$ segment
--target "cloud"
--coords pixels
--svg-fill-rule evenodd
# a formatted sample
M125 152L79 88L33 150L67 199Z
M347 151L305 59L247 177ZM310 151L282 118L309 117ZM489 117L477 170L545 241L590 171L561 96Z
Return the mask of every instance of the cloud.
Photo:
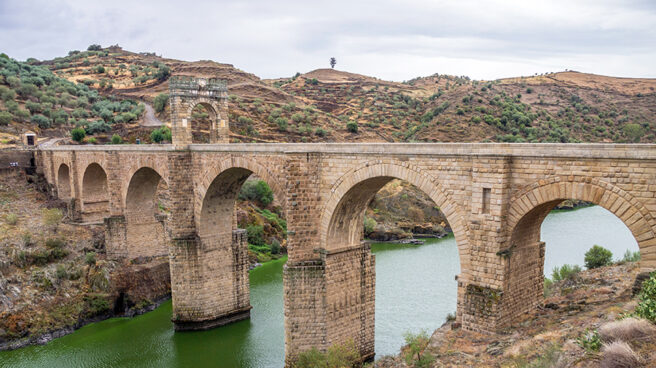
M417 76L441 73L468 75L479 80L568 69L620 76L655 77L652 65L656 65L656 7L654 1L572 0L533 1L503 0L492 1L474 0L444 1L425 0L389 1L345 1L315 2L291 0L265 1L134 1L120 0L101 2L74 0L37 1L33 0L1 0L0 5L0 47L11 56L20 59L31 57L46 59L64 55L71 49L84 49L90 43L119 44L130 51L152 51L167 57L189 60L209 59L229 63L265 78L279 77L327 66L329 57L336 56L338 63L337 68L393 80L406 80Z

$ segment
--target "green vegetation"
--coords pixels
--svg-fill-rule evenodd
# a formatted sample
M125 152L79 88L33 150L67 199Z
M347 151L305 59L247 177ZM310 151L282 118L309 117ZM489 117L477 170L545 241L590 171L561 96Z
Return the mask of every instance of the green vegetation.
M43 223L54 231L56 231L63 218L63 213L60 209L56 208L50 209L42 209L42 219Z
M435 360L434 356L425 352L425 350L429 342L429 337L426 331L422 331L416 334L408 332L404 335L406 346L403 350L403 357L407 365L412 367L419 368L430 367Z
M352 340L342 345L334 345L330 347L327 352L323 353L317 349L313 348L300 354L296 357L296 361L292 365L293 368L334 368L353 367L359 362L360 357Z
M118 134L114 134L111 139L111 143L116 145L117 144L122 144L123 142L122 138Z
M6 215L5 220L6 223L13 226L17 224L18 222L18 217L16 214L12 213Z
M85 263L89 265L95 265L96 263L96 253L94 252L89 252L85 254Z
M163 112L166 107L167 102L168 104L169 95L165 93L161 93L154 98L153 104L155 111L159 112Z
M607 266L612 264L612 252L609 250L598 245L594 245L592 248L585 253L585 260L584 258L586 268L591 269Z
M166 141L171 142L172 140L172 136L171 132L169 128L165 126L162 127L154 130L150 133L150 138L152 142L159 143L163 141Z
M560 267L556 266L552 272L552 278L554 282L556 282L569 279L573 279L578 273L582 271L581 267L577 265L572 265L566 264Z
M642 287L638 297L639 301L634 313L639 317L651 321L652 323L656 323L656 272L652 272L649 278L642 283Z
M602 343L599 334L597 330L591 330L587 329L580 337L578 337L576 341L578 345L589 353L593 352L597 352L601 349Z
M346 125L347 132L348 131L352 133L357 133L358 131L358 123L354 121L349 121Z
M244 200L250 200L258 202L261 205L265 207L269 205L273 200L273 192L269 186L265 181L259 180L249 180L244 183L239 194L239 199Z
M641 257L641 255L640 251L631 252L630 250L626 250L621 261L622 262L636 262L640 261Z
M82 142L86 136L86 131L82 128L79 127L72 130L71 131L71 137L74 141L78 142Z

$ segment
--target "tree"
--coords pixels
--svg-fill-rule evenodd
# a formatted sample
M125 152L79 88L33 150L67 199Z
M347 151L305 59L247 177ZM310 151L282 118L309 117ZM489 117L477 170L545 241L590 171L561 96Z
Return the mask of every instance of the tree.
M584 259L586 268L591 269L606 266L612 264L612 252L605 248L595 244L592 248L585 253L585 257Z
M0 112L0 125L7 125L11 122L13 117L11 113L5 111L1 111L3 112Z
M157 112L163 112L165 108L169 98L169 95L165 93L160 93L162 94L157 95L154 100L153 102L154 108Z
M86 137L86 133L84 129L80 127L72 129L71 132L71 137L74 141L78 142L82 142L82 140Z
M152 142L159 143L163 141L164 139L164 135L160 129L155 129L157 130L152 131L150 137Z
M114 134L111 139L112 144L120 144L122 143L122 139L118 134Z
M354 121L349 121L346 125L347 130L352 133L357 133L358 131L358 123Z
M89 51L101 51L102 49L101 45L96 44L92 44L86 49Z
M335 69L334 68L336 64L336 59L335 57L331 57L330 60L330 64L331 68Z
M41 129L45 129L50 127L51 125L51 120L45 116L39 114L37 115L33 115L31 119L31 123L38 125Z

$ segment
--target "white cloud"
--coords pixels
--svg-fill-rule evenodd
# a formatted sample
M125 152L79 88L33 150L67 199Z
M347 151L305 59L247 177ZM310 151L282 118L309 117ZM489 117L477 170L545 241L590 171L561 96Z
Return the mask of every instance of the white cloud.
M338 68L387 79L400 80L436 73L468 75L479 80L568 69L611 75L655 77L652 65L656 65L656 6L653 1L583 0L522 1L518 0L470 0L344 1L314 2L295 0L259 1L141 1L115 0L111 2L82 0L0 0L0 48L11 56L21 59L32 57L44 59L65 55L71 49L83 49L90 43L118 44L131 51L153 51L168 57L190 60L209 59L229 63L265 78L278 77L328 66L328 57L335 56L338 60Z

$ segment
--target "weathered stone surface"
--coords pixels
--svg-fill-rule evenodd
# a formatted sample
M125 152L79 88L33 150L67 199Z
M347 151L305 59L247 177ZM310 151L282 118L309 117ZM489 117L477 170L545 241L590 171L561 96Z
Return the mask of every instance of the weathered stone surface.
M118 257L149 256L168 249L170 260L174 321L183 326L229 318L249 307L246 243L236 226L233 203L242 184L251 173L268 182L284 210L288 225L288 262L284 274L286 352L288 360L312 345L324 350L331 344L353 340L363 355L373 355L374 287L374 258L361 243L364 209L375 193L392 178L404 179L426 193L444 213L453 231L458 245L461 269L458 281L457 322L470 331L493 331L508 325L515 317L532 309L541 298L545 243L540 242L540 226L547 213L564 199L576 199L598 204L613 213L626 224L638 242L642 254L641 271L656 270L656 146L611 144L229 144L173 146L169 145L77 146L48 147L37 151L37 163L53 189L71 202L71 211L83 219L92 215L107 219L108 254ZM168 216L157 218L154 196L164 187L168 193Z

